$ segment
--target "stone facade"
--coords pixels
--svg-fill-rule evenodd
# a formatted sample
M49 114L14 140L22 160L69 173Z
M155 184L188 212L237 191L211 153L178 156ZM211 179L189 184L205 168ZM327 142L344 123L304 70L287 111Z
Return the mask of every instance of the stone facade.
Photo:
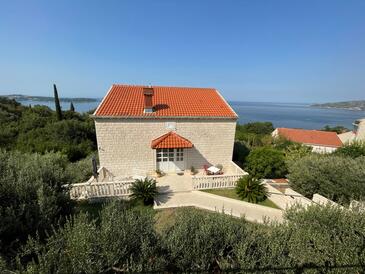
M350 144L354 142L365 142L365 118L364 118L356 120L353 124L355 126L354 127L353 131L351 131L339 134L338 135L343 144Z
M232 159L236 123L236 119L208 119L178 118L172 119L138 118L134 119L130 118L102 118L94 117L96 130L100 165L106 168L115 176L144 175L152 173L156 168L156 151L151 148L151 141L164 134L172 130L193 143L194 147L190 149L185 149L184 162L187 170L192 166L197 169L201 169L206 164L217 165L215 164L229 165Z

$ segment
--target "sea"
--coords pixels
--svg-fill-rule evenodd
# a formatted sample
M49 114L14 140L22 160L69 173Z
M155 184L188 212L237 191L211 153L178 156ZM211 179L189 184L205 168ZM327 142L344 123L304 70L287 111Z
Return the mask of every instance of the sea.
M332 126L343 126L349 129L353 128L352 124L356 119L365 118L365 111L346 110L330 108L318 108L310 107L310 104L300 103L292 103L248 102L229 102L231 106L239 116L239 124L258 121L266 122L268 121L273 123L274 127L302 128L307 129L320 129L327 125ZM79 103L73 103L76 111L81 112L86 112L95 109L101 101L99 100L95 102ZM22 104L27 105L45 105L53 109L54 109L54 102L32 101L21 101ZM70 102L61 102L61 108L64 110L68 110L70 106Z

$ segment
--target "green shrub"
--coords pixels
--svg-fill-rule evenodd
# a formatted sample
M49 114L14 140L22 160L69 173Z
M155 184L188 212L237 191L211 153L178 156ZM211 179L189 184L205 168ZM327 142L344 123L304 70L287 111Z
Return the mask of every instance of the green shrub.
M268 193L267 188L257 179L250 176L244 176L237 181L236 188L236 192L239 197L243 200L247 200L249 202L254 203L258 203L263 201L267 199Z
M365 270L365 252L364 248L365 238L365 214L340 209L329 206L321 206L313 205L304 209L300 207L294 207L288 210L285 215L285 223L278 225L248 227L245 241L237 242L234 252L242 272L246 272L283 273L361 273Z
M72 205L66 188L61 185L68 183L69 179L64 172L67 164L67 160L59 154L47 154L43 156L36 154L22 154L18 152L6 152L0 150L0 214L1 218L0 227L0 255L6 258L13 257L19 247L27 238L29 234L34 236L37 231L42 239L45 235L46 230L50 229L52 225L62 221L62 217L66 216L71 213Z
M285 159L286 163L289 162L295 161L299 159L309 155L312 154L312 149L311 147L296 143L293 143L287 147L286 148L284 152L285 154Z
M25 265L25 272L30 273L103 273L126 272L154 271L165 268L164 261L159 255L163 253L159 248L157 241L158 239L153 227L154 223L153 216L149 211L143 210L129 209L122 203L118 201L114 201L106 206L101 210L99 223L96 223L83 213L69 220L64 227L60 227L54 234L47 239L45 243L36 239L29 240L22 253L19 257L20 262L24 257L31 257L34 259Z
M238 131L249 133L260 134L264 135L267 134L271 134L274 130L273 124L270 122L251 122L249 123L237 126Z
M67 156L70 161L76 161L85 157L96 149L96 145L95 132L93 124L75 120L64 120L47 124L43 127L37 127L22 134L18 137L17 144L17 149L23 152L36 152L43 153L53 151L58 151Z
M271 122L252 122L254 123L249 123L241 125L237 125L236 130L236 135L235 137L236 141L244 142L245 145L250 148L255 147L272 144L272 140L271 133L274 129Z
M93 174L92 163L92 155L89 156L76 162L75 162L68 164L65 171L70 179L70 183L80 183L85 182L90 179L90 178Z
M18 267L21 273L69 273L142 272L155 271L153 272L236 271L243 273L361 273L365 270L365 213L346 210L329 206L312 205L305 208L293 207L284 213L285 220L282 224L269 223L265 225L253 224L240 219L218 213L211 213L199 210L184 208L176 210L174 223L161 230L159 235L155 232L153 212L149 210L128 208L124 203L114 201L102 209L98 221L94 221L84 214L80 214L69 220L64 227L58 227L46 241L41 241L35 238L29 240L23 251L18 257L18 261L24 263Z
M335 132L338 134L339 134L349 131L349 129L342 126L336 126L332 127L328 125L327 125L320 130L326 131Z
M15 101L0 97L0 122L2 129L0 132L0 140L1 148L11 150L16 149L28 153L35 152L44 153L53 151L60 152L68 157L69 160L76 161L85 157L96 150L96 138L93 120L86 114L80 114L76 112L64 112L64 121L57 121L56 112L45 106L24 107Z
M304 210L300 207L293 207L286 212L285 217L288 221L289 247L288 253L290 258L294 260L297 266L307 266L322 267L322 273L359 273L365 271L365 216L364 212L361 213L342 209L338 207L328 206L319 206L313 205L308 207ZM357 267L339 268L331 270L329 267L357 265Z
M290 162L288 167L289 171L288 177L290 181L290 185L296 190L302 194L310 198L313 194L318 193L337 202L348 204L352 198L358 200L365 198L365 157L359 157L355 159L341 157L333 155L323 155L313 154Z
M346 144L339 148L334 152L334 155L349 157L354 158L365 156L365 142L361 142L357 141L359 142L353 142L349 144Z
M236 141L234 142L233 157L233 161L238 163L242 166L245 163L246 159L250 152L250 150L243 141Z
M173 271L183 271L187 272L203 270L208 271L212 271L217 264L223 269L235 268L235 255L233 252L234 245L239 242L244 241L246 237L245 228L245 222L241 220L232 218L218 213L208 213L192 209L179 209L176 217L175 224L165 231L162 240L164 246L168 252L167 259Z
M269 147L260 147L262 148L257 148L251 151L247 158L246 168L250 175L256 178L281 178L285 176L287 172L285 161L284 154L283 152Z

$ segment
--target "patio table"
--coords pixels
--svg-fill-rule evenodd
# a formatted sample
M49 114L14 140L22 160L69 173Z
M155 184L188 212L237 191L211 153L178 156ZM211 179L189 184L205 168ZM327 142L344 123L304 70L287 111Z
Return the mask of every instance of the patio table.
M220 170L220 169L214 166L212 166L207 169L207 170L213 174L215 174L219 172Z

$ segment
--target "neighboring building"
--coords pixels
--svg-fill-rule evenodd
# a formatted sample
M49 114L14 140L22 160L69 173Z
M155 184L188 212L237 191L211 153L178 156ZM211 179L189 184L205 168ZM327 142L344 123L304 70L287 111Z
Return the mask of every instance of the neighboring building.
M202 170L204 165L215 165L220 164L224 166L231 164L233 149L237 115L215 88L200 88L145 86L113 85L98 107L93 115L95 123L100 164L115 176L143 175L150 174L158 169L168 173L179 172L192 167Z
M353 124L354 128L353 131L346 132L338 135L342 142L343 143L351 143L355 141L365 141L365 118L361 119L359 119L354 122Z
M335 132L324 131L312 130L299 129L285 128L276 128L272 134L273 137L277 137L279 136L288 140L299 143L311 147L313 152L322 153L330 153L334 151L339 147L342 146L342 142Z

